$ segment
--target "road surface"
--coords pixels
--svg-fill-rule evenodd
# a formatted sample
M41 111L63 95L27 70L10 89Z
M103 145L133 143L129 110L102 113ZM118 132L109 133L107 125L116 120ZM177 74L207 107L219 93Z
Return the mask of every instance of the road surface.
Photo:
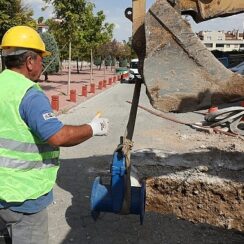
M97 244L103 243L110 244L123 244L127 243L134 244L175 244L179 243L184 244L244 244L244 234L231 230L226 230L203 224L194 224L185 220L181 220L169 215L165 216L155 213L146 212L143 226L139 222L139 216L117 215L109 213L102 213L96 222L90 217L90 196L92 184L96 176L101 176L109 180L109 168L113 152L119 142L119 137L124 135L129 114L130 106L126 101L132 99L134 84L119 84L81 104L66 114L61 115L60 119L67 124L80 124L89 122L99 110L102 115L109 118L111 127L109 135L105 137L95 137L80 145L70 148L61 148L61 167L58 175L57 184L54 189L55 202L48 208L49 214L49 222L50 244L78 243ZM197 148L205 148L206 144L211 145L218 136L212 135L206 136L186 126L173 123L139 109L135 128L133 156L146 150L147 152L158 151L185 153ZM184 121L198 121L202 119L202 115L197 113L190 113L186 114L173 114L169 115ZM143 86L140 102L141 105L151 108ZM147 155L156 162L160 156L153 154L145 153L144 162ZM148 172L152 166L152 173L156 166L149 165ZM232 139L227 138L228 142L226 147L230 144Z

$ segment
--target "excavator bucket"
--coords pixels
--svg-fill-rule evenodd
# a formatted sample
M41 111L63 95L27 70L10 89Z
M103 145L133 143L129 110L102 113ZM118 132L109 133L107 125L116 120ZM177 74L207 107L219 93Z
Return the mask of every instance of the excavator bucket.
M153 107L161 111L167 112L171 111L182 112L193 111L228 102L234 99L244 96L244 77L233 73L222 65L202 43L195 33L193 32L189 23L181 15L185 10L179 11L179 7L173 5L171 0L157 0L151 7L146 14L144 20L144 31L140 27L133 35L133 46L139 57L141 66L141 73L147 89L147 94ZM211 12L209 16L205 13L206 19L215 17L211 8ZM199 21L203 20L199 13L194 18ZM139 39L139 37L142 44L139 49L136 45ZM236 12L243 12L244 4L241 3L242 6ZM182 0L178 0L182 5L188 1ZM226 15L232 14L227 11ZM221 12L219 16L224 14Z

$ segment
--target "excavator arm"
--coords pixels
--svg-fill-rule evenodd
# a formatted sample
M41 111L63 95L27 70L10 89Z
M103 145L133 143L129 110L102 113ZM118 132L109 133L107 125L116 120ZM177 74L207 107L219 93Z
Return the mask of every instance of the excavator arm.
M190 24L181 16L185 14L191 15L196 22L199 22L213 18L226 16L244 12L244 1L222 0L157 0L150 8L146 14L145 9L146 0L132 0L133 8L126 10L126 16L133 21L133 36L132 45L138 56L140 61L139 70L145 83L147 90L147 94L153 107L164 112L172 111L183 112L192 111L226 102L244 96L244 78L238 75L234 74L223 66L207 49L192 30Z
M206 20L218 17L224 17L240 13L244 11L244 2L240 0L168 0L168 1L172 6L182 14L191 15L195 21L196 22L198 23Z

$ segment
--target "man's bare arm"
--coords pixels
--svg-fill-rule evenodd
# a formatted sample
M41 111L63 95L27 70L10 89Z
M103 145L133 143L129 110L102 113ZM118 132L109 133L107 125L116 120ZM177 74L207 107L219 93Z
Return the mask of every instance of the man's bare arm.
M78 126L68 125L64 125L60 131L59 131L48 139L48 143L53 146L58 147L62 146L63 147L68 147L76 145L81 143L92 137L93 135L92 127L90 125L86 124Z

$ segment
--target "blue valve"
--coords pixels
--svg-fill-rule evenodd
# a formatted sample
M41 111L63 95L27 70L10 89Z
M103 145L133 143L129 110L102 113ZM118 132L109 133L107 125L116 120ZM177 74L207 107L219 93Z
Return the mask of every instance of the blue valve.
M111 168L111 180L110 185L103 185L100 177L96 177L96 178L93 184L91 195L91 207L92 217L96 220L98 217L100 212L111 212L117 214L122 213L122 208L124 200L125 194L126 184L126 177L131 177L127 174L125 156L121 150L114 152ZM142 225L145 211L145 184L143 183L141 187L131 186L131 194L130 209L129 214L133 214L140 215L140 221Z

